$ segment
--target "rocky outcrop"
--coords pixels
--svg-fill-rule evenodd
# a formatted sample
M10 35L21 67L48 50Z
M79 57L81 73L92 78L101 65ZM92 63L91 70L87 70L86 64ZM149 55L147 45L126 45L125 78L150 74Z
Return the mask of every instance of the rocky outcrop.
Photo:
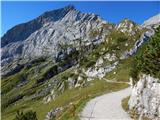
M88 78L89 81L92 77L93 79L96 78L103 78L106 74L107 73L111 71L116 68L116 67L118 63L119 62L115 62L115 63L108 65L99 67L95 66L97 67L90 67L85 73Z
M139 80L134 86L132 90L132 93L130 97L129 103L129 107L130 111L136 111L136 115L137 113L140 120L141 119L144 117L151 118L149 119L155 120L159 120L160 118L160 83L158 82L159 80L155 78L148 75L143 74L140 78Z
M61 107L57 107L59 108L53 109L47 113L47 114L44 120L51 120L55 119L56 114L57 114L63 110L63 108Z

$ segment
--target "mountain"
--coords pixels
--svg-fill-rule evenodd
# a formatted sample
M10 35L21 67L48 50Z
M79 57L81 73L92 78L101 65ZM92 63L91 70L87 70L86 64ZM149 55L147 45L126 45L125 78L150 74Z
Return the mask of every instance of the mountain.
M8 44L12 42L22 41L26 39L28 37L34 32L39 29L46 23L52 21L56 22L57 21L62 19L70 10L74 10L74 6L67 6L67 7L60 9L47 12L46 12L42 15L37 18L26 23L21 24L14 27L8 31L7 32L2 38L2 41L1 46L3 47Z
M14 118L17 110L25 110L31 109L37 112L38 119L43 120L51 120L54 116L58 119L69 118L77 119L73 114L78 110L80 106L90 99L106 91L118 90L127 86L126 84L108 83L107 80L123 81L128 82L131 75L129 72L132 67L131 61L135 59L132 57L136 56L141 47L150 41L150 39L155 33L157 34L155 26L159 26L159 22L154 22L154 28L151 23L146 26L137 24L133 21L126 18L117 24L110 23L104 20L99 16L94 14L82 13L73 6L71 5L62 8L46 12L31 21L17 25L9 30L2 38L1 54L2 62L1 60L2 70L1 68L2 86L1 92L2 98L2 118L5 119L9 118L10 119ZM149 53L155 52L151 50ZM148 60L152 61L152 57ZM156 21L157 17L153 20Z
M154 26L157 27L160 23L160 14L158 14L154 16L145 21L144 20L143 26L146 27L152 26L153 28Z
M75 7L70 5L63 8L51 11L46 12L37 18L26 23L21 24L14 27L7 32L2 38L2 64L9 61L14 59L25 58L33 58L43 56L49 56L55 57L60 52L59 47L62 44L72 45L76 48L77 47L73 45L80 39L84 41L89 45L93 41L98 41L100 42L104 36L95 36L95 37L91 39L90 37L90 33L95 30L101 28L103 24L108 24L98 16L94 14L90 14L82 13L74 8ZM106 30L109 32L111 28ZM103 30L100 31L103 32ZM107 34L107 32L104 33Z

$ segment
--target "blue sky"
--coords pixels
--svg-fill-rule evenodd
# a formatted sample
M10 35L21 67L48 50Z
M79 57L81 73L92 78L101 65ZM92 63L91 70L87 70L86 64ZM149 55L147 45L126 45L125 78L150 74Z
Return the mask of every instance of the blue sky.
M43 12L63 7L69 4L73 4L76 8L77 9L83 12L90 13L94 13L99 15L104 19L110 22L116 23L120 22L123 18L128 18L140 24L145 20L150 17L155 15L160 12L160 1L155 2L146 2L144 1L140 2L136 1L132 2L110 2L105 1L97 2L70 2L61 2L46 2L38 2L34 1L26 2L23 1L19 2L2 2L1 6L2 14L1 12L2 22L2 30L1 28L2 35L8 30L14 26L18 24L26 22L35 18L42 14Z

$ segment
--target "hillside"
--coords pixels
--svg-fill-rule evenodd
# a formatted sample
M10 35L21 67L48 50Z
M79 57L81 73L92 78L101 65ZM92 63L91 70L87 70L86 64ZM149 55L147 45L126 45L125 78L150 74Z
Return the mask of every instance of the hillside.
M2 120L12 120L17 116L21 119L25 116L36 116L38 120L67 119L79 119L79 113L87 102L94 97L114 91L118 91L127 87L128 87L128 84L120 83L119 81L124 82L128 82L130 77L132 76L134 80L139 80L138 75L142 72L153 75L153 77L159 78L159 38L159 31L155 31L155 23L154 26L147 24L147 27L139 25L131 20L125 19L116 24L110 23L104 20L98 15L86 13L82 13L73 6L71 5L62 8L46 12L33 20L29 21L29 22L17 25L9 30L2 38L1 54L1 67L2 65L1 73L2 81L1 79L2 113ZM110 80L117 81L117 83L105 81L104 78ZM136 65L132 69L132 63L133 59ZM131 75L129 70L132 70ZM31 120L33 118L26 118Z
M131 76L133 79L134 86L132 92L131 97L129 102L130 110L131 115L136 119L140 117L141 119L145 119L146 118L154 120L159 119L160 108L159 103L160 103L159 99L160 95L159 89L160 90L160 44L160 25L156 30L154 36L151 37L148 42L143 45L138 51L133 61L133 66L131 70Z

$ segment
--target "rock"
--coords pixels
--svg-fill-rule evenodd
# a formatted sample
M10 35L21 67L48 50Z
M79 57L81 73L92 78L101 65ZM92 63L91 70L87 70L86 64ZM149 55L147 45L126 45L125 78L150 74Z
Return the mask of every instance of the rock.
M56 114L57 114L63 110L63 108L61 107L57 107L59 108L53 109L49 112L47 114L44 120L53 120L55 118Z
M153 120L158 120L160 117L160 83L158 83L159 80L148 75L143 74L140 78L140 80L134 86L132 90L132 93L130 97L129 104L129 109L132 110L132 109L136 110L140 117L144 116L149 118Z
M80 87L82 85L78 83L76 83L75 86L75 88Z
M115 54L112 54L108 53L104 55L104 59L107 59L109 61L115 61L117 58Z
M116 62L110 65L98 67L90 67L85 73L87 77L92 78L102 78L106 75L105 74L111 71L117 66L118 62Z
M160 24L160 14L157 15L152 17L147 20L143 23L141 28L140 29L144 28L148 30L140 36L142 37L139 38L139 40L137 40L133 48L132 47L129 51L125 51L123 55L122 55L120 59L124 59L129 57L127 56L130 56L136 53L136 52L140 46L144 43L153 35L154 35L155 31L154 32L155 28L157 28Z
M83 78L83 77L79 75L77 80L79 81L84 79Z
M21 87L25 85L29 82L28 80L24 80L18 84L17 87Z
M126 48L128 45L128 43L125 43Z
M80 74L78 77L74 87L83 87L85 85L86 81L84 77Z
M102 57L100 57L97 61L95 65L97 67L102 65L103 63L104 62Z
M60 84L60 85L58 89L58 91L64 92L65 88L65 83L63 82L61 83Z
M75 79L73 77L69 77L68 79L68 83L69 89L73 88L74 86Z
M2 66L2 71L1 75L2 77L6 77L14 74L18 72L24 68L24 67L23 63L22 65L17 63L19 62L18 61L14 63L13 63L10 65L9 66L7 65L3 67Z

